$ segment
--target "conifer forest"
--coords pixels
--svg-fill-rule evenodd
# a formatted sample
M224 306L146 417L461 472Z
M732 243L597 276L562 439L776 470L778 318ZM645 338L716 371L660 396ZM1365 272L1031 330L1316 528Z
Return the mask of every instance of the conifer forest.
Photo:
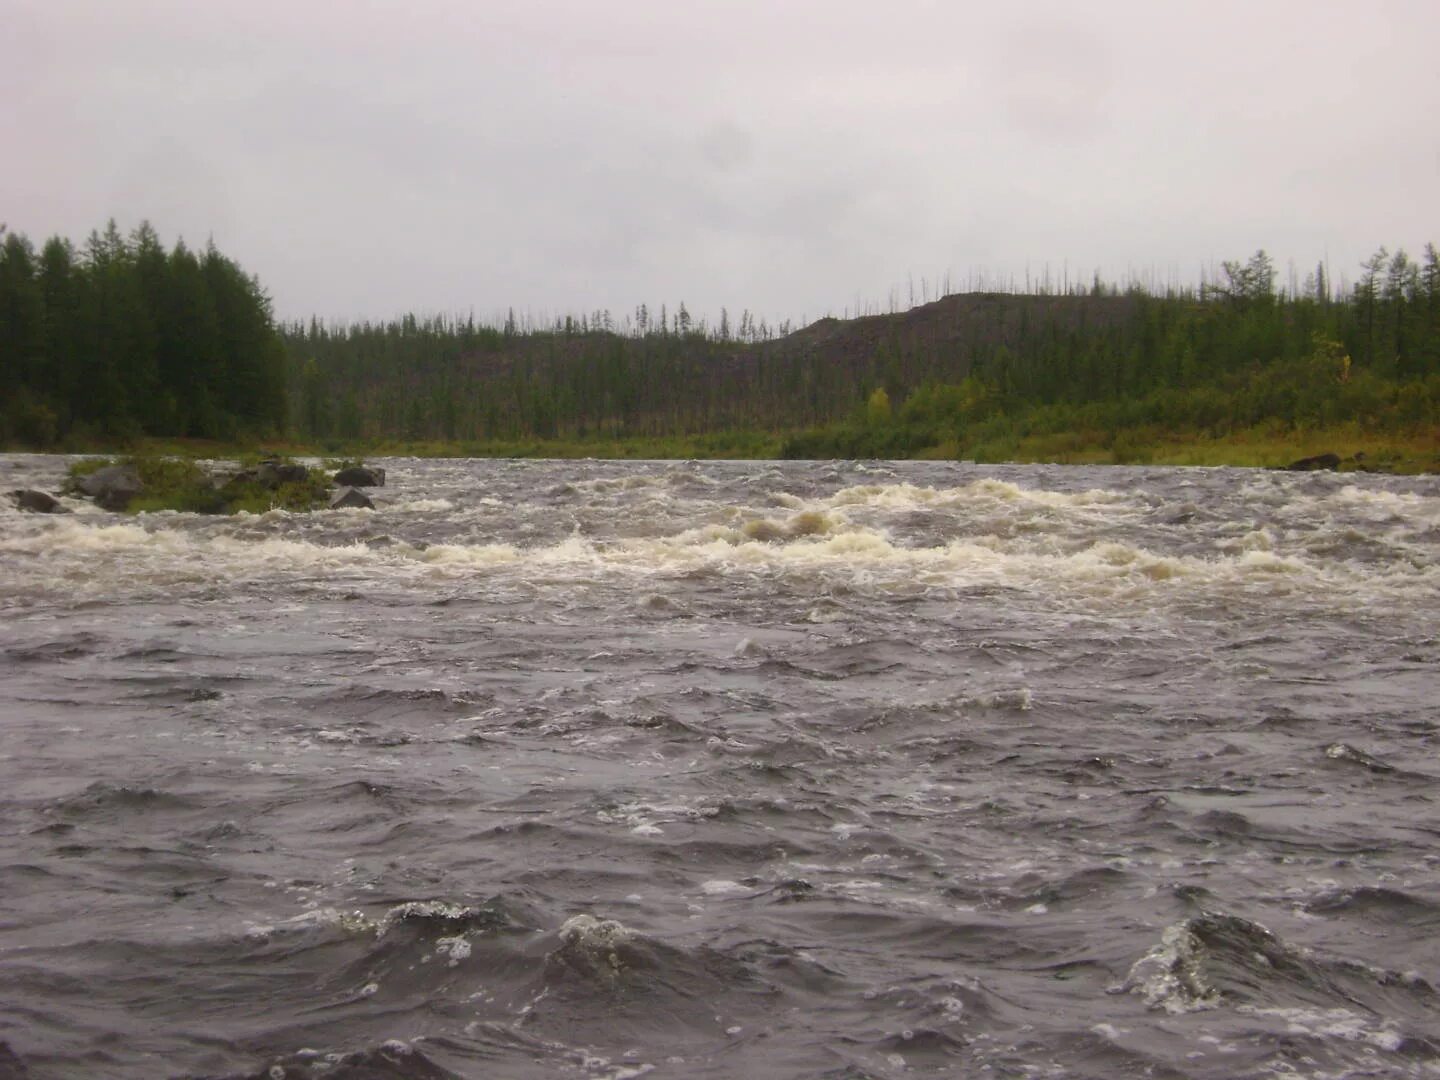
M56 236L38 247L21 233L6 230L0 249L0 443L21 448L80 448L144 437L246 441L285 439L313 447L424 444L460 447L530 440L540 446L729 433L764 433L789 457L894 457L954 454L1004 461L1026 437L1086 430L1118 446L1169 432L1215 438L1258 427L1280 432L1341 427L1384 433L1433 433L1440 418L1440 257L1429 243L1418 258L1381 247L1357 269L1354 283L1335 284L1323 265L1282 287L1267 253L1225 264L1201 286L1043 283L1024 290L949 293L906 310L775 327L747 312L696 320L683 302L538 320L514 313L489 323L467 316L409 314L384 322L278 322L261 283L213 247L166 246L148 223L124 235L113 222L78 245Z

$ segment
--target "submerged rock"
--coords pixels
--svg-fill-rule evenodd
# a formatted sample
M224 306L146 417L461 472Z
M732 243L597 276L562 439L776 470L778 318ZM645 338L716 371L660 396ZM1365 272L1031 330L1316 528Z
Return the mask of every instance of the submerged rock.
M334 509L341 508L352 508L375 509L373 502L363 493L352 487L346 487L341 489L335 498L330 502L330 508Z
M94 499L96 504L107 510L118 511L123 510L133 498L144 490L144 485L136 469L129 465L110 465L80 478L75 486L81 493Z
M12 492L12 496L19 510L26 512L43 513L63 513L67 512L58 500L46 492L32 489L23 489Z
M1334 470L1338 468L1341 462L1340 457L1334 453L1325 453L1300 459L1285 467L1289 471L1307 471Z
M385 468L356 465L344 468L336 472L334 476L334 482L339 485L353 487L384 486L385 480Z

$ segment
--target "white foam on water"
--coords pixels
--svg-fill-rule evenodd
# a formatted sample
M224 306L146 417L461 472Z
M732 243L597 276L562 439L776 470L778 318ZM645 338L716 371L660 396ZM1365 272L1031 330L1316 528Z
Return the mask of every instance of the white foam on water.
M383 934L397 924L409 918L435 918L452 921L468 918L479 913L474 908L461 904L442 901L411 901L390 907L376 928Z
M1299 503L1311 501L1321 507L1328 506L1343 510L1356 511L1373 518L1388 518L1417 525L1428 526L1440 526L1440 497L1430 496L1414 493L1365 488L1355 485L1347 485L1316 500L1295 500Z
M448 958L448 966L453 967L457 966L461 961L470 958L472 951L471 944L464 935L447 936L436 939L436 952Z
M1249 1016L1273 1018L1284 1022L1289 1033L1332 1038L1347 1042L1363 1043L1388 1052L1399 1052L1404 1042L1404 1036L1396 1029L1394 1020L1363 1016L1345 1008L1287 1008L1240 1005L1235 1011Z
M620 477L607 477L584 480L569 481L568 485L575 494L608 495L641 492L648 494L662 494L669 485L670 479L665 476L640 474Z
M680 803L654 804L638 801L626 803L596 811L596 819L602 823L627 827L632 834L644 836L662 835L661 825L672 822L685 821L693 822L715 817L720 812L718 807L703 800L695 804Z
M1124 982L1116 987L1111 988L1112 992L1128 992L1142 997L1149 1008L1177 1015L1216 1008L1220 1000L1217 992L1205 983L1200 968L1203 946L1185 922L1168 926L1162 933L1161 941L1133 964Z
M847 524L844 518L814 509L800 511L783 520L767 518L752 519L741 526L736 542L743 538L764 542L787 541L810 536L821 536L847 529Z
M613 949L634 939L634 931L616 920L599 918L586 912L574 916L564 922L559 929L559 937L567 944L577 946L588 951L600 952Z
M942 543L914 546L899 542L879 520L857 521L851 515L856 508L912 509L986 501L1001 508L1013 505L1098 516L1098 521L1132 512L1127 495L1104 491L1064 493L1025 489L1003 481L983 480L962 488L936 489L904 484L852 487L797 507L790 515L697 527L668 535L598 540L575 534L553 544L525 547L512 543L441 543L418 549L403 542L376 549L360 543L325 545L294 538L245 536L255 519L220 520L202 530L177 528L169 518L101 524L75 515L28 526L0 537L0 557L8 557L18 579L45 578L73 592L89 589L113 595L118 587L154 588L219 580L272 579L275 575L348 576L424 585L432 578L462 580L481 574L572 584L694 574L796 576L809 587L816 576L880 594L997 586L1106 602L1143 602L1170 597L1181 601L1217 593L1227 599L1302 594L1340 604L1440 592L1440 566L1402 558L1367 565L1300 548L1264 527L1218 543L1212 555L1158 553L1136 543L1108 540L1076 546L1085 531L1067 539L1066 528L956 537ZM1345 489L1344 499L1369 499L1404 510L1416 522L1440 514L1438 499Z
M653 1064L646 1063L632 1066L628 1065L619 1066L612 1072L595 1079L597 1080L635 1080L654 1071L655 1067Z
M417 556L421 562L445 568L453 567L482 568L514 563L521 559L521 552L511 544L498 544L474 545L436 544L427 548Z
M1238 564L1242 570L1251 574L1306 574L1310 568L1299 558L1278 555L1268 550L1247 550L1239 557Z
M257 942L267 942L277 934L302 932L314 929L335 927L352 934L381 932L381 925L374 922L358 911L346 911L331 907L316 906L276 923L246 922L243 933L246 939ZM272 883L266 882L267 887L272 887Z
M1000 689L988 692L972 697L963 697L958 700L961 705L973 705L984 709L1001 710L1030 711L1033 706L1033 693L1027 686L1010 689Z
M1132 501L1124 493L1095 489L1077 493L1059 492L1036 488L1025 488L1007 481L986 478L961 487L935 488L903 483L880 485L858 485L842 489L824 501L835 506L867 505L903 510L923 508L972 506L979 503L1024 504L1060 509L1123 505Z
M748 895L752 890L736 881L725 879L712 879L701 883L701 889L706 895L719 897Z

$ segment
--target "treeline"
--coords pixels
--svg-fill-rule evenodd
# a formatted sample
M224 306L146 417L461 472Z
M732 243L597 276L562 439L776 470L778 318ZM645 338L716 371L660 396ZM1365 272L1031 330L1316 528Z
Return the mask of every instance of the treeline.
M287 406L284 348L274 326L270 303L257 281L212 246L197 254L178 241L168 252L149 223L123 236L112 220L103 232L93 231L79 250L65 238L51 237L38 252L24 234L0 230L0 444L43 446L124 440L142 435L233 439L278 433L286 428Z
M1011 298L1014 334L971 343L964 378L924 377L914 351L893 338L878 351L888 359L845 417L797 434L784 444L787 457L902 457L941 445L981 458L1005 459L1028 437L1080 432L1097 433L1108 441L1177 432L1216 438L1264 424L1292 430L1350 424L1374 431L1414 431L1440 424L1440 258L1431 244L1420 261L1381 249L1364 264L1362 278L1343 299L1329 294L1321 267L1301 293L1277 293L1272 263L1262 250L1245 263L1225 263L1225 279L1194 294L1154 295L1097 288L1069 326L1051 306L1038 308L1032 298Z
M1005 442L1029 430L1075 423L1103 429L1148 424L1212 431L1268 420L1295 425L1357 420L1381 425L1416 424L1434 419L1440 366L1440 261L1432 244L1417 262L1403 252L1377 251L1348 295L1337 292L1321 265L1299 286L1277 290L1274 266L1263 250L1245 262L1225 263L1219 279L1196 290L1169 288L1160 296L1135 285L1123 289L1100 282L1063 292L956 294L900 313L841 321L830 317L780 337L743 314L738 325L693 323L681 304L673 315L642 307L618 320L606 312L535 325L508 315L499 326L441 317L327 326L315 321L282 327L289 363L292 411L299 434L315 440L571 440L682 435L741 430L795 433L787 448L793 455L900 456L943 443Z
M326 327L314 321L281 329L289 355L293 412L300 435L314 439L480 440L637 437L710 432L740 428L774 430L825 419L847 403L847 391L826 381L818 361L810 369L766 359L776 350L759 340L743 342L726 329L710 329L701 324L659 322L627 333L602 329L611 319L566 319L549 328L524 330L508 322L499 329L456 318L408 316L391 322Z
M383 323L323 324L317 320L276 327L260 285L212 248L197 256L180 243L167 253L148 224L125 238L112 224L77 250L57 237L37 253L23 236L7 233L0 248L0 441L10 445L80 444L136 434L238 438L284 434L327 447L388 441L467 443L568 440L576 444L748 432L787 436L785 452L795 456L904 456L937 449L1001 458L1030 435L1084 430L1110 439L1141 429L1221 435L1263 423L1296 428L1342 424L1408 431L1440 423L1440 257L1430 244L1418 259L1382 249L1364 263L1355 285L1337 289L1324 267L1282 289L1263 250L1195 289L1107 285L949 295L906 311L847 320L825 318L796 331L742 314L713 324L693 319L684 305L565 317L541 324L510 314L491 325L468 318L407 316Z
M318 320L281 327L289 360L292 413L301 436L322 440L479 440L635 438L734 431L788 431L845 418L876 384L897 393L932 381L963 378L1002 348L1019 355L1055 333L1082 337L1128 318L1130 298L1110 295L1029 296L957 295L899 314L843 321L829 317L782 336L744 317L733 332L725 315L714 325L689 320L682 303L677 315L615 319L606 311L538 326L510 317L497 327L466 318L405 316L388 322L323 325Z

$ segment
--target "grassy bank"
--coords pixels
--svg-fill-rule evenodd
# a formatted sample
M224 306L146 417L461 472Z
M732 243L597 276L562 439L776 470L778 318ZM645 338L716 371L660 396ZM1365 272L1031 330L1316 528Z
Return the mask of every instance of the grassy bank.
M1032 435L1018 439L1004 460L1074 464L1099 464L1281 468L1302 459L1332 452L1342 459L1341 471L1362 470L1411 474L1440 472L1440 433L1433 431L1401 433L1372 433L1348 425L1299 431L1278 431L1267 424L1218 436L1200 432L1180 433L1141 429L1113 433L1089 432ZM959 456L993 461L982 446L960 449Z
M1219 434L1201 431L1180 432L1144 427L1119 431L1091 430L994 434L984 432L972 438L926 439L922 432L909 439L881 438L881 444L899 447L881 456L937 460L969 460L984 463L1044 463L1092 465L1224 466L1280 469L1305 458L1332 453L1341 459L1340 471L1368 471L1407 474L1440 473L1440 432L1429 430L1402 432L1373 432L1349 424L1288 431L1269 423ZM815 433L786 445L787 457L807 457L806 444L812 441ZM852 432L846 437L842 432L836 441L852 451L861 440ZM854 452L842 456L869 456Z
M1220 435L1141 428L1112 432L1100 430L997 436L983 431L974 438L915 439L908 445L876 446L879 456L936 460L970 460L986 462L1192 466L1283 467L1299 459L1332 452L1343 459L1342 470L1363 469L1404 474L1440 473L1440 431L1428 429L1396 432L1367 430L1355 424L1286 431L1269 423ZM788 441L780 434L740 432L693 436L590 440L446 441L325 441L317 443L281 440L243 445L204 440L139 440L120 447L104 444L68 445L66 452L202 459L253 459L261 452L293 457L370 458L383 456L647 460L727 459L760 460L779 458ZM840 446L835 453L815 453L815 457L869 457L863 446L848 454Z
M750 432L723 432L689 436L654 436L611 439L431 440L328 440L309 441L274 438L244 443L217 440L140 438L118 442L101 439L71 440L43 452L199 459L254 459L264 455L345 459L393 456L475 458L513 458L673 460L708 459L763 460L777 458L784 438L781 434ZM5 452L30 452L36 448L12 444L3 447Z

